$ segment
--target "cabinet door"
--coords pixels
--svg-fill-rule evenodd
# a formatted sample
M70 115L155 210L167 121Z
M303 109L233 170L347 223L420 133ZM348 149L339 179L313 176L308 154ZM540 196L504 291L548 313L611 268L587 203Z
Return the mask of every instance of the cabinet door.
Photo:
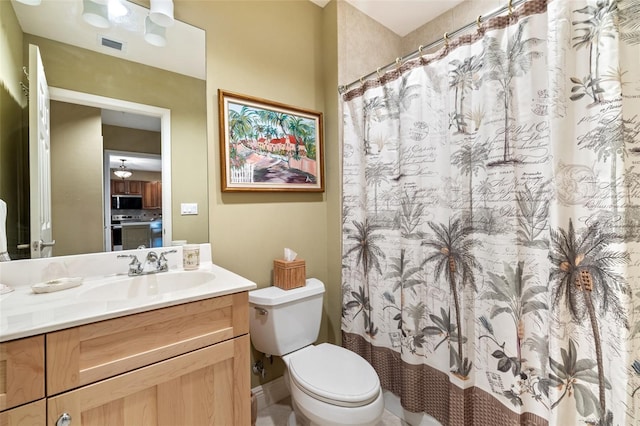
M113 179L111 181L111 195L119 194L118 195L124 194L125 195L131 194L136 195L142 195L142 182L133 180Z
M127 188L127 181L123 180L119 180L113 179L111 181L111 193L112 195L119 194L126 194Z
M154 209L161 208L161 182L154 182L148 181L143 183L142 195L143 197L143 209Z
M95 382L191 351L206 347L248 333L248 292L243 292L184 304L80 326L47 334L47 392L48 396Z
M128 181L129 185L127 194L131 194L140 195L142 194L142 182L133 180L132 181Z
M44 336L41 335L0 343L0 411L39 399L44 397Z
M229 340L99 382L48 399L48 424L54 424L62 413L70 413L74 424L85 426L119 425L146 426L204 425L221 426L241 426L250 424L249 335L244 335L237 338Z
M2 412L0 412L0 426L23 426L46 425L46 399L41 399L41 400Z

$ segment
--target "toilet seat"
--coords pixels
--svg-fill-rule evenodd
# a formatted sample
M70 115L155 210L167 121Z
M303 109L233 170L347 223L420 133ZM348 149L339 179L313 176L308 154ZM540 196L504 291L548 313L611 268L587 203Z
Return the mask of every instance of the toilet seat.
M372 403L380 394L380 383L377 374L371 365L361 357L353 352L338 346L326 343L315 346L308 347L290 357L288 361L288 368L291 378L300 390L314 398L333 405L344 407L359 407Z

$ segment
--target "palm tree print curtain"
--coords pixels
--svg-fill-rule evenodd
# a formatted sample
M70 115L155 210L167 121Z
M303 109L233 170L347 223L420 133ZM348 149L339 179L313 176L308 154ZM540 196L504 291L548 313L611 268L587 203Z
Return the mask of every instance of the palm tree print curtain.
M640 2L636 0L530 0L509 15L488 20L478 32L455 39L437 53L418 58L344 95L343 230L343 344L367 358L377 370L384 388L399 395L405 410L428 413L445 425L640 425Z

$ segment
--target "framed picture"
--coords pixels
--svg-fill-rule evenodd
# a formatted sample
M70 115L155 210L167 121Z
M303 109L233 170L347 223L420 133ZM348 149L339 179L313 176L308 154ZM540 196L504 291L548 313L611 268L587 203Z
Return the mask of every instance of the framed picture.
M257 191L324 192L323 113L220 90L218 92L221 156L222 192Z

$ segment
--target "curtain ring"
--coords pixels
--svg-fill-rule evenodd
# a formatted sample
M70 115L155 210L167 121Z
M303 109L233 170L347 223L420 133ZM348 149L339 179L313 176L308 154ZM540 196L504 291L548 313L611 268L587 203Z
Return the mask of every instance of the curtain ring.
M448 32L445 32L443 36L445 47L448 47L449 45L449 39Z
M476 23L478 31L481 30L482 22L482 15L478 15L477 20L476 18Z
M423 57L423 51L424 47L425 46L421 45L418 47L418 51L420 55L421 60Z
M401 58L399 57L397 57L395 61L396 67L396 69L399 69L402 64L401 62Z
M361 76L359 79L360 82L363 86L364 84L364 76Z
M513 7L512 0L509 0L508 5L508 12L509 16L512 16L513 12Z
M381 78L381 72L380 74L381 68L382 67L378 67L376 71L378 78Z

